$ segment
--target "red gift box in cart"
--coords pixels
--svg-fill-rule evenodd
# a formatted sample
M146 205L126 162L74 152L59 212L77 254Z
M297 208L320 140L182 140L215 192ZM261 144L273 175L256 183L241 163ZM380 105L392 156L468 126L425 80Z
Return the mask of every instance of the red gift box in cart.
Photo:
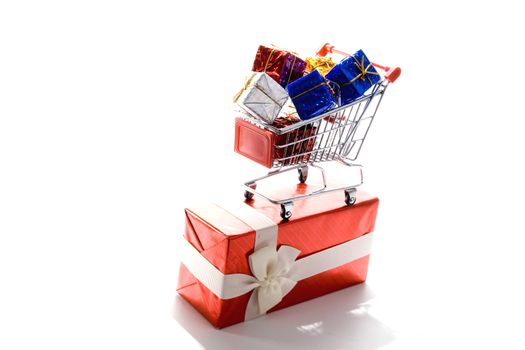
M356 200L356 188L363 183L362 166L354 163L358 156L388 85L394 82L401 75L401 69L397 67L392 68L373 63L371 64L385 72L381 80L377 83L364 95L349 104L336 108L314 118L298 122L283 128L277 128L260 122L256 119L247 115L236 119L235 130L235 152L272 169L267 175L248 181L244 184L245 190L245 199L250 200L255 194L281 206L281 217L286 220L292 216L292 210L294 201L333 191L344 191L346 205L353 205ZM309 166L321 170L322 182L321 188L309 193L289 198L274 198L257 191L257 182L289 171L298 170L299 182L303 183L307 180ZM318 163L336 161L346 166L359 168L360 182L342 187L328 187L325 171ZM317 52L317 56L325 56L329 53L336 53L347 56L348 54L335 49L332 45L326 44Z

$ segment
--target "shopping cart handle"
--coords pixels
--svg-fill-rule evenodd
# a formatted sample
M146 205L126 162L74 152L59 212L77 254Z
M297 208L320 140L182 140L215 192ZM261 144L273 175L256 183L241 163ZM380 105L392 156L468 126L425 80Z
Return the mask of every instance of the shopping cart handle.
M333 53L334 49L334 46L329 44L330 43L326 43L316 52L317 56L325 57L328 53Z
M372 62L372 65L377 68L379 68L385 71L385 78L391 83L395 82L401 73L401 67L393 67L383 66L376 63ZM335 49L333 45L326 43L317 51L317 55L323 57L330 53L337 53L346 56L350 56L350 54L344 52L339 50Z

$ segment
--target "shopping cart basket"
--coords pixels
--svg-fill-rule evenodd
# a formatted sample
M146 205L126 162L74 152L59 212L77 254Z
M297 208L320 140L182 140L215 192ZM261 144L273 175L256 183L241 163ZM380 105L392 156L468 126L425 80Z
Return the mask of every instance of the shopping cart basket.
M267 175L248 181L244 184L246 200L251 200L255 194L273 203L281 205L281 216L285 221L292 216L293 201L302 199L329 192L344 190L346 205L353 205L356 201L356 188L363 183L362 166L354 163L359 154L387 87L398 78L401 72L400 68L391 68L372 63L377 68L382 69L385 73L381 80L377 83L363 96L349 104L336 108L314 118L296 123L282 128L278 128L264 123L247 114L237 117L235 127L235 151L271 169ZM300 183L307 181L309 167L320 169L323 185L312 192L288 198L274 198L257 191L257 183L268 178L297 169ZM341 187L328 187L325 171L318 163L336 161L346 166L358 169L360 181ZM336 50L331 44L325 44L317 53L320 57L333 52L345 55L349 54Z

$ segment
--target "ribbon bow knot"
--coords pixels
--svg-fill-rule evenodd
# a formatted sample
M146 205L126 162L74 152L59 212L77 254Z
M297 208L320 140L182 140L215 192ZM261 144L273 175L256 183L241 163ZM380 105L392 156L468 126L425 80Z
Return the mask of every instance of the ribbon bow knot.
M297 282L290 274L291 269L300 251L290 246L281 246L278 251L271 247L264 247L257 250L249 256L249 261L250 269L254 277L251 277L250 286L253 290L248 305L246 312L246 319L253 318L266 313L270 309L279 303L285 295L289 293L295 286Z
M367 71L372 67L372 63L369 63L365 68L364 56L361 57L361 62L352 55L353 56L349 56L353 58L354 62L354 63L360 72L360 73L349 82L350 84L359 79L364 81L365 77L369 80L370 84L373 84L372 80L370 79L369 74L374 75L379 75L379 73L370 71Z
M238 102L237 101L245 90L247 90L256 74L257 73L253 73L248 77L246 77L245 81L243 86L234 97L233 100L234 103Z

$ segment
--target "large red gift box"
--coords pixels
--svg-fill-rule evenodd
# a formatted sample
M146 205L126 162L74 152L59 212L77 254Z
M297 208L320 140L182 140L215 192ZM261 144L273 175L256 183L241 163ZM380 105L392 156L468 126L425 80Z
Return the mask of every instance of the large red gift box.
M196 252L198 257L202 259L201 264L208 264L212 270L207 274L198 274L201 278L197 279L183 262L180 267L178 293L194 307L218 329L246 320L250 303L256 300L263 303L254 289L238 296L222 299L209 289L224 289L224 283L219 286L209 281L216 275L239 276L255 279L251 269L251 258L264 230L254 229L246 218L232 212L227 206L223 207L219 204L214 204L186 210L185 244ZM312 198L294 202L293 215L289 221L283 221L280 216L280 207L263 200L253 200L248 203L240 203L248 209L266 217L275 228L276 236L276 248L289 246L297 249L296 263L316 259L322 265L331 259L331 255L340 255L339 259L352 255L352 251L336 253L338 248L354 249L352 244L367 237L371 238L379 203L379 199L363 192L357 192L357 202L352 206L345 206L341 192L333 192ZM350 261L324 269L318 274L303 274L303 278L291 283L290 289L275 306L271 307L268 312L275 311L365 281L367 274L369 255L365 252Z

